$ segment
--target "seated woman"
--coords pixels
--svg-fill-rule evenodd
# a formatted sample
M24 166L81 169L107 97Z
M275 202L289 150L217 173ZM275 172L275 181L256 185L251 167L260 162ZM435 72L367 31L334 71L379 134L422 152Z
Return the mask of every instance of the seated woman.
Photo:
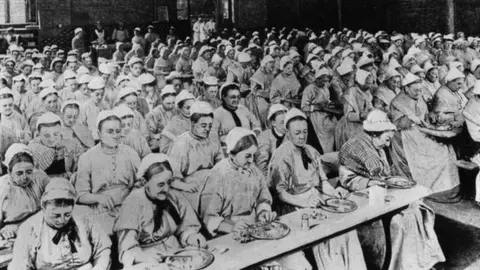
M190 93L186 90L182 90L175 98L175 104L177 108L178 113L174 115L168 124L166 125L161 134L160 141L160 152L165 154L169 152L172 145L175 140L177 140L178 136L190 130L191 125L190 118L190 109L192 105L195 101L195 97Z
M15 270L26 269L52 270L75 269L83 270L110 269L111 242L108 236L102 232L95 222L84 217L79 217L72 213L75 206L76 195L73 186L68 180L61 178L53 178L47 186L41 200L42 211L29 218L20 228L17 240L14 245L12 261L7 269Z
M382 83L380 85L373 93L373 100L372 102L374 107L388 113L389 111L390 105L393 99L401 92L400 88L401 84L401 74L391 67L386 73Z
M286 135L288 139L274 152L269 165L268 181L274 191L274 205L278 213L285 214L304 208L316 208L318 204L330 197L341 197L349 193L342 187L335 189L329 182L322 162L327 161L327 156L322 156L312 147L306 144L308 133L307 118L304 113L293 107L286 113L285 120ZM353 230L344 234L325 241L313 247L313 251L318 269L366 269L365 263L356 231Z
M0 89L0 116L1 114L0 125L5 129L9 129L15 134L17 139L24 143L28 143L31 139L31 132L25 117L14 109L14 96L12 91L8 88Z
M61 130L61 118L57 115L50 112L46 112L39 117L36 124L37 136L30 142L28 146L32 153L37 168L47 173L50 177L55 176L60 176L69 179L76 170L79 156L83 153L83 149L79 143L75 140L63 137Z
M420 201L412 204L406 209L393 216L389 224L381 221L376 221L357 228L365 257L368 263L368 269L407 269L431 269L436 263L446 261L433 228L434 222L434 211ZM389 120L387 115L383 111L373 110L363 123L364 132L360 133L345 144L340 151L339 157L340 165L340 183L351 191L362 190L375 185L380 185L385 178L395 175L385 149L390 144L396 128ZM391 251L391 257L389 261L385 261L385 252L388 247ZM389 234L385 234L384 226L389 227Z
M392 121L396 125L399 132L396 133L392 142L392 160L396 167L398 173L407 178L415 180L418 183L431 189L434 194L430 198L442 202L452 202L459 201L460 181L458 169L455 163L457 159L452 145L445 142L441 143L429 134L423 132L425 129L419 129L416 125L423 126L430 125L426 123L428 116L428 110L427 105L422 96L422 84L420 78L410 73L403 80L402 85L405 90L401 93L392 101L391 108Z
M120 144L121 124L121 120L110 110L100 112L97 118L97 125L100 143L95 146L83 154L79 159L77 176L75 180L75 187L78 193L78 198L77 203L83 205L76 208L86 214L96 212L96 216L99 220L106 233L112 233L113 223L118 209L126 198L130 193L136 182L135 174L140 161L138 155L131 147Z
M151 153L151 151L146 138L142 136L138 130L133 127L134 116L134 112L125 104L121 104L113 110L116 115L121 119L121 129L120 142L132 148L136 151L140 158L142 158Z
M63 118L62 134L65 138L72 139L78 142L82 147L84 152L95 145L93 137L87 126L84 125L77 122L78 117L80 112L80 105L78 101L74 100L67 100L62 106L61 111Z
M45 188L49 181L48 177L44 172L34 168L34 161L31 153L27 146L23 144L15 143L10 146L5 154L4 164L8 169L8 173L0 178L0 239L10 239L16 237L18 228L23 221L40 210L40 200Z
M200 192L205 183L206 177L211 168L224 157L223 152L218 142L212 141L209 137L213 121L213 112L212 108L207 102L197 101L190 108L191 118L191 125L190 132L186 132L180 135L174 143L168 154L171 160L174 180L171 186L176 189L181 191L188 200L195 211L197 212Z
M36 122L38 118L45 112L51 112L60 115L60 107L61 101L59 98L57 89L51 88L46 88L41 91L37 99L31 102L27 108L25 114L29 123L30 129L33 135L34 131L35 133Z
M105 93L105 84L102 78L96 77L91 80L88 85L88 89L90 90L90 98L82 105L79 117L79 122L87 126L92 134L95 141L98 141L98 134L96 130L95 122L99 112L108 108L103 102L103 98Z
M138 94L136 89L132 87L128 86L121 89L120 90L117 96L116 106L123 104L127 105L134 113L134 119L133 124L135 129L139 130L142 135L146 138L148 135L148 131L146 123L144 118L141 113L137 110L138 98Z
M186 246L196 246L203 247L207 244L205 238L199 233L201 225L193 209L181 193L170 188L170 184L173 179L171 163L165 154L150 154L143 159L136 177L145 182L145 186L135 190L128 196L120 209L118 218L115 222L114 231L118 237L119 260L125 268L142 263L151 263L158 264L165 259L164 255L173 254L179 249Z
M277 217L276 213L271 211L272 198L265 181L263 174L254 164L253 156L257 150L257 140L254 132L244 128L236 127L230 131L226 138L228 157L217 163L208 175L205 185L201 193L199 213L209 233L213 236L235 233L241 233L247 227L259 221L268 222L272 221ZM301 270L312 269L302 253L297 253L277 259L286 269L297 269Z

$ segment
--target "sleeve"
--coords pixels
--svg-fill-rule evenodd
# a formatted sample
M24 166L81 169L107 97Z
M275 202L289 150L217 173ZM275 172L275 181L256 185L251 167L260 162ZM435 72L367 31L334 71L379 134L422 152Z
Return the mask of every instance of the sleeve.
M95 269L109 269L110 264L111 262L110 257L111 251L111 247L112 243L108 235L102 232L102 230L100 226L95 220L91 219L85 218L85 221L89 230L90 236L90 241L92 245L92 256L94 261L94 265Z
M180 61L181 60L178 60L175 65L175 69L176 71L181 73L182 71L182 65Z
M263 173L266 176L268 176L268 166L272 151L271 147L266 131L259 136L258 150L255 156L256 163L259 168Z
M159 148L161 153L167 154L169 152L173 142L170 138L162 134L160 137Z
M288 157L282 155L277 152L275 152L270 163L268 173L268 180L270 184L278 194L285 192L287 192L289 185L289 181L292 176L292 171L291 164L287 160Z
M228 83L232 83L236 82L236 77L234 73L231 69L231 67L228 67L227 74L226 82Z
M33 246L36 241L34 233L30 224L27 222L20 226L15 243L13 249L13 257L8 267L8 270L32 270L36 269L35 264L35 257L36 253Z
M214 111L214 117L212 125L212 128L210 133L211 139L214 143L218 143L221 147L220 138L220 131L222 126L221 123L221 114L220 116L217 110L215 113Z
M94 139L94 140L98 140L99 139L97 130L96 123L97 114L96 114L89 106L85 108L84 117L85 115L85 122L91 132Z
M75 188L77 192L78 199L82 197L83 195L88 194L92 192L91 178L91 174L92 170L91 163L88 156L84 153L80 158L78 164L78 168L75 185Z
M138 231L134 230L126 229L117 232L118 242L118 247L119 261L126 267L131 266L134 264L136 256L142 251L139 245L138 238Z
M266 184L266 182L264 178L263 180L263 175L261 175L261 179L259 179L260 185L260 191L258 196L256 200L256 205L257 205L256 209L256 213L259 214L262 210L271 211L271 205L273 201L272 196Z
M194 151L194 149L189 149L188 144L184 141L176 140L173 144L168 153L172 166L173 174L173 178L183 179L186 172L189 166L189 162L188 158L190 153L190 151ZM197 157L200 158L202 157Z
M408 129L412 126L413 122L405 115L398 110L393 103L390 107L390 112L392 119L392 123L396 125L399 129L403 130Z
M207 177L205 187L201 193L200 198L199 214L203 221L208 231L212 236L216 236L216 231L224 219L222 216L222 210L224 203L224 188L223 177L215 168L210 171Z
M261 125L259 121L254 115L255 114L251 113L248 109L246 109L247 115L248 118L251 126L251 129L254 131L261 131Z
M311 106L313 101L315 97L313 93L310 91L310 87L306 87L302 95L301 106L301 110L309 116L309 114L313 111Z
M345 166L340 166L339 171L340 184L345 188L352 191L361 190L366 189L368 186L369 179L365 177L360 176L356 174Z
M270 91L270 100L272 104L276 104L281 103L282 99L281 92L280 93L281 86L278 77L273 80Z
M147 137L149 133L149 130L148 130L146 122L144 118L140 113L139 115L139 130L144 137Z
M479 126L471 121L467 119L466 118L466 123L468 131L472 139L476 142L480 142L480 126Z
M360 113L355 111L355 110L349 102L344 102L344 113L346 117L347 120L351 122L361 122ZM351 96L350 98L352 98Z
M178 237L179 241L183 246L187 245L186 243L189 237L198 233L201 229L201 225L197 217L196 213L187 200L182 194L176 194L175 198L176 202L182 221L178 228L177 227L176 236Z

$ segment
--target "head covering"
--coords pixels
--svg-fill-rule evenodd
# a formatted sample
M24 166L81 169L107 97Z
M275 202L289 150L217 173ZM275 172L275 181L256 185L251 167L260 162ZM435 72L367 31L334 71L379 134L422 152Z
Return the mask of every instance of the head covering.
M118 87L119 86L121 82L126 81L124 80L130 81L130 78L128 76L124 75L119 75L116 80L115 83L115 85Z
M175 104L178 108L178 104L183 101L185 100L189 100L190 99L195 100L195 98L190 92L186 90L182 90L176 97L175 100Z
M13 92L10 88L4 87L5 88L1 88L0 91L0 96L3 95L11 95L13 98L14 94Z
M84 74L80 76L77 82L79 84L83 84L88 83L92 80L92 76L91 76L88 74Z
M70 63L77 62L77 58L74 56L71 56L67 57L66 63L69 63L72 62Z
M374 63L374 59L369 57L367 57L364 53L360 59L357 64L358 67L360 68L366 65L372 64Z
M401 74L398 72L393 68L389 68L385 74L384 81L390 80L392 77L396 77L397 76L401 77Z
M331 53L333 57L334 56L335 56L343 50L343 48L338 46L334 48L333 49Z
M46 97L51 94L57 94L58 97L58 93L56 89L52 87L47 87L49 88L46 88L41 91L40 91L39 95L40 99L44 99Z
M271 62L275 62L275 60L271 55L267 55L262 59L261 64L261 66L266 66L266 64Z
M50 112L46 112L39 117L36 124L36 130L38 130L40 125L43 124L52 124L58 122L62 123L61 122L61 118L57 114Z
M16 154L21 153L25 153L33 157L31 152L27 145L19 143L14 143L9 147L5 153L3 164L8 167L11 161Z
M62 104L61 111L63 113L66 107L66 106L70 105L74 105L73 104L78 106L79 110L80 108L80 103L76 100L68 100L66 101Z
M136 175L137 179L142 179L145 175L146 172L152 164L168 162L170 165L170 161L168 156L164 154L154 153L150 153L142 159L141 163L139 167Z
M355 79L360 85L364 85L366 81L367 78L372 75L371 73L361 69L358 69L355 75Z
M39 62L39 63L36 64L32 67L35 69L39 69L44 68L43 64Z
M380 110L373 110L368 114L367 118L363 123L363 128L365 131L374 132L394 131L396 130L396 126L389 121L388 115L384 112Z
M15 82L22 81L26 82L27 80L27 78L22 74L19 75L14 77L13 77L12 81Z
M407 73L407 74L402 80L402 86L404 87L416 82L421 82L421 79L415 75L411 73Z
M109 76L112 72L111 70L106 63L101 63L99 66L99 71L104 74L109 74Z
M432 62L426 62L424 65L424 70L427 72L431 71L430 70L434 68L439 68L436 66L434 66L430 63ZM479 66L480 64L480 59L478 62ZM472 63L473 66L473 63L475 60Z
M132 87L128 86L121 89L120 90L117 96L117 102L121 100L123 98L131 94L137 94L137 90Z
M43 76L40 73L34 72L28 76L29 81L30 80L37 79L43 80Z
M288 124L290 120L296 117L301 117L305 119L306 120L307 118L305 114L303 112L296 108L291 108L293 109L288 110L285 117L284 123L286 129L288 126Z
M271 117L278 112L283 111L283 112L287 112L288 110L288 108L281 104L274 104L270 107L267 118L268 119L270 120Z
M355 53L350 49L349 48L345 49L342 53L342 58L346 58L347 57L352 53Z
M81 29L83 28L77 28L74 30L74 34L76 35L84 30Z
M180 73L176 71L173 71L164 79L168 80L177 79L175 78L180 78L181 76L181 74Z
M134 64L139 63L143 64L143 61L139 58L135 56L133 56L128 62L128 64L131 68Z
M322 68L318 70L317 70L315 74L315 77L316 79L321 77L322 76L331 76L331 75L330 71L326 68Z
M480 65L480 59L474 59L470 64L470 69L473 73Z
M214 85L218 85L219 83L218 84L218 79L216 77L212 76L207 76L203 78L203 83L206 85L210 85L210 86Z
M124 104L120 104L120 105L114 108L113 111L121 120L123 117L130 116L134 117L134 112L128 106Z
M280 70L282 70L290 63L292 63L292 59L288 56L283 56L280 61Z
M454 35L452 34L446 34L448 35L444 35L443 39L446 40L450 41L454 41Z
M64 81L65 80L74 78L72 79L76 79L77 76L75 72L69 69L67 69L63 74Z
M46 187L41 199L42 206L46 202L53 200L59 199L74 200L76 199L76 191L71 182L64 178L56 177L52 177Z
M391 40L394 42L398 40L402 40L403 42L403 35L399 34L393 36L392 35Z
M195 101L192 105L190 109L190 114L193 115L194 113L203 114L209 114L213 113L213 110L210 104L206 102L200 101Z
M161 96L163 97L164 95L171 94L175 94L176 96L176 90L175 90L173 85L169 84L168 84L164 86L161 92Z
M96 121L96 125L94 126L98 128L96 129L99 129L99 124L104 120L112 116L119 117L111 110L102 110L98 115Z
M312 60L316 59L320 60L320 59L317 55L313 54L309 54L307 57L306 62L307 64L311 62Z
M459 78L465 78L465 75L456 68L451 68L447 74L445 78L445 83L448 83L455 80Z
M419 65L413 65L410 70L411 73L415 74L421 72L425 72L424 68L423 70Z
M242 63L246 63L251 61L251 58L249 54L242 52L240 52L237 57L239 62Z
M103 79L104 78L99 77L95 77L91 79L91 80L87 86L90 90L97 90L105 88L105 83Z
M43 89L48 88L53 88L55 86L55 82L51 79L45 79L47 80L43 80L39 85L39 87Z
M227 147L226 146L227 153L230 153L235 147L238 142L243 138L247 136L252 135L256 137L254 132L248 129L240 127L235 127L228 133L225 140Z
M220 63L224 60L217 54L214 54L211 60L212 63Z
M345 63L347 62L345 61L336 69L340 76L343 76L353 71L354 70L353 65Z
M150 84L154 82L155 81L155 77L149 73L142 73L138 78L138 79L142 85Z

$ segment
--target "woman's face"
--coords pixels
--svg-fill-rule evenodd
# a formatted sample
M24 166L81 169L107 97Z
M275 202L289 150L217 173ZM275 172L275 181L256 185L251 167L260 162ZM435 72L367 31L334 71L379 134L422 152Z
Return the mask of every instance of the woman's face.
M33 180L33 176L34 166L32 163L23 161L16 163L12 168L12 172L11 170L10 175L12 180L17 186L24 187L28 186Z
M69 107L70 108L66 108L63 113L63 117L64 125L67 127L72 127L75 125L79 115L79 111L78 109Z
M172 81L172 85L173 85L176 92L179 93L182 89L182 81L179 79L175 79Z
M190 53L190 49L186 49L182 51L182 58L186 59L189 58L191 51Z
M253 164L254 160L254 155L257 151L258 147L256 145L252 145L251 147L238 153L237 154L232 156L232 158L235 164L240 167L244 168L248 168Z
M392 131L388 131L383 133L378 137L376 137L372 138L373 142L377 149L380 149L389 146L394 135L394 132Z
M124 102L131 110L135 111L137 109L137 105L138 99L136 95L132 94L130 94L130 95L124 98Z
M289 63L286 65L285 66L283 70L283 73L288 74L288 75L293 73L293 63Z
M414 74L420 78L420 79L425 80L426 76L425 72L418 72Z
M13 112L13 105L14 101L13 98L3 98L5 99L0 99L0 113L1 115L10 116Z
M102 74L101 76L106 83L109 79L110 75L111 74Z
M39 131L38 135L42 144L48 147L56 147L60 142L62 138L61 133L61 128L60 124L50 127L42 126Z
M235 54L234 50L229 50L227 54L227 56L228 58L233 60L235 55Z
M45 98L43 102L45 107L47 111L54 112L57 110L58 104L58 96L55 94L50 94Z
M452 81L447 84L448 87L451 91L456 92L462 88L464 84L464 80L463 78L459 78Z
M206 60L208 61L209 60L212 58L212 51L207 51L203 53L202 57Z
M155 89L156 88L152 85L145 85L144 88L145 86L145 91L149 93L154 91Z
M30 81L30 87L33 92L34 93L38 93L40 90L39 85L41 82L41 80L35 79Z
M129 84L130 80L124 80L119 83L119 88L121 88L119 89L124 88Z
M280 135L284 134L286 133L286 129L284 123L286 114L284 113L280 113L282 114L277 114L275 118L271 123L272 125L272 127L274 127L276 131L280 133Z
M437 82L439 79L438 70L434 68L432 69L427 73L426 78L432 83Z
M77 86L77 82L75 78L70 78L66 80L65 81L66 86L70 88L72 91L76 90Z
M130 67L128 65L124 65L122 69L122 71L124 75L128 75L130 72Z
M145 185L147 191L150 196L153 197L158 200L163 201L167 199L167 196L169 192L170 186L171 181L172 182L173 178L173 174L171 171L165 170L163 172L155 174L151 178Z
M329 88L331 81L331 79L327 76L322 76L318 78L315 81L318 87L323 88Z
M100 104L104 96L105 91L103 90L105 89L98 89L91 93L91 98L93 101L95 105L96 105Z
M308 133L307 121L295 121L294 122L290 122L288 130L288 133L289 137L293 144L294 144L301 147L305 145L307 141Z
M201 138L208 138L209 135L212 127L213 122L213 118L211 117L201 117L198 121L197 123L192 123L192 133Z
M109 148L116 148L119 144L119 142L121 134L121 125L120 121L116 120L107 120L109 121L104 121L99 132L99 137L103 145L104 145Z
M25 66L22 71L23 74L28 77L31 73L32 71L32 66Z
M131 68L130 71L134 77L137 77L141 75L143 67L143 64L139 63L135 63Z
M422 96L422 85L419 83L415 83L410 85L405 88L407 95L411 97L412 99L417 100Z
M215 86L208 86L206 90L207 97L211 98L212 99L216 98L218 93L218 86L214 85Z
M272 73L273 72L275 67L275 62L273 61L269 61L271 62L266 63L265 68L268 73Z
M76 67L77 63L75 62L68 62L67 66L66 68L71 70L74 71Z
M54 69L56 73L62 73L63 65L61 62L56 62L54 65Z
M399 76L395 76L391 78L387 81L387 87L392 90L396 90L395 89L400 87L401 79L401 77Z
M190 109L195 100L191 99L185 101L182 108L179 108L179 110L184 117L190 117Z
M51 204L47 204L43 210L44 214L45 221L51 226L55 227L56 229L60 229L67 225L71 219L72 217L73 206L68 206L58 207Z
M128 117L122 118L121 123L122 136L125 136L129 134L133 127L133 115L132 117Z
M221 62L215 62L211 64L213 65L212 66L213 68L218 70L221 66Z
M174 109L175 105L175 96L168 96L164 98L163 99L162 101L163 107L166 111L170 111Z
M223 98L225 103L228 106L226 107L234 108L238 107L240 99L240 91L236 89L231 89L233 90L228 90L228 91L227 95Z

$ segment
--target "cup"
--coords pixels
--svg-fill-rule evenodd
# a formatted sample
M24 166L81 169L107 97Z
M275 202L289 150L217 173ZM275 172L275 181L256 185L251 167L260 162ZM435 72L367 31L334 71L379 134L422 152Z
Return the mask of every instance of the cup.
M371 186L369 190L369 205L372 206L383 205L385 204L386 190L385 188L378 186Z

